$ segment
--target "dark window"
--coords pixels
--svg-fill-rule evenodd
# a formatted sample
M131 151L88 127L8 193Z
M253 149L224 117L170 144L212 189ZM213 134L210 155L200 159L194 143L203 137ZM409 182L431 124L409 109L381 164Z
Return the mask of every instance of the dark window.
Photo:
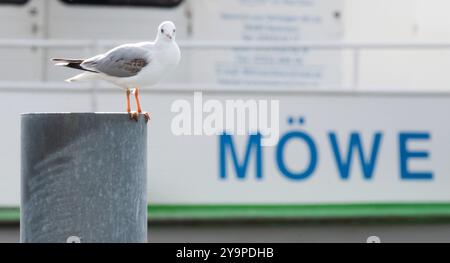
M137 6L160 7L174 7L179 5L183 0L60 0L67 4L76 5L101 5L106 6L104 5L117 6Z
M0 4L10 4L21 5L25 4L30 0L0 0Z

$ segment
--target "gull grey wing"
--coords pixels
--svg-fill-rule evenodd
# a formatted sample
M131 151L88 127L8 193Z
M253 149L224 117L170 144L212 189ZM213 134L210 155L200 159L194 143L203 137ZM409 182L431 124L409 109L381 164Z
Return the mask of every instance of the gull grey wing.
M147 50L141 47L133 46L121 46L114 49L103 55L97 56L90 59L85 60L82 64L83 67L88 69L97 71L113 77L131 77L136 75L145 67L150 63L150 61Z

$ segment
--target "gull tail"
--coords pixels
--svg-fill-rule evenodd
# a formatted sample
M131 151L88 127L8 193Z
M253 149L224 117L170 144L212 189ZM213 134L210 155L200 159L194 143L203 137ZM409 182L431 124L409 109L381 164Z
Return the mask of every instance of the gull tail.
M86 60L80 59L69 59L57 58L53 58L52 61L55 62L55 66L60 66L67 67L79 70L86 71L94 73L98 73L98 72L84 68L81 64Z

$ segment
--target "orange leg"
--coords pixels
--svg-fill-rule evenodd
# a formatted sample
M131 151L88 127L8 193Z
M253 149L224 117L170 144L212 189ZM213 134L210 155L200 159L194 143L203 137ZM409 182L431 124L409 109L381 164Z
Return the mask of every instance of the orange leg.
M142 113L142 112L139 100L139 90L136 86L135 91L135 97L137 108L138 113Z
M142 113L142 110L140 105L139 96L139 88L137 87L135 87L135 93L134 91L136 101L137 109L138 113ZM146 123L147 122L149 121L150 117L149 113L145 112L144 115Z
M134 120L138 121L138 113L134 112L131 112L130 100L130 96L131 92L130 89L128 89L126 90L127 100L127 111L130 117L130 119L134 119Z
M130 101L130 96L131 92L128 88L126 91L127 101L127 106L126 110L128 114L129 113L131 112Z

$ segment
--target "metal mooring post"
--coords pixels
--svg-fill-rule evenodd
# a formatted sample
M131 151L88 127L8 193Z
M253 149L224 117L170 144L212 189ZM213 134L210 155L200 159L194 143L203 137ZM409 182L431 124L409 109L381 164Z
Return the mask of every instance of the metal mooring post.
M21 242L147 242L147 200L146 181L147 127L143 116L137 122L129 119L128 114L101 113L37 113L35 114L23 114L21 120L21 155L22 160L21 183Z

